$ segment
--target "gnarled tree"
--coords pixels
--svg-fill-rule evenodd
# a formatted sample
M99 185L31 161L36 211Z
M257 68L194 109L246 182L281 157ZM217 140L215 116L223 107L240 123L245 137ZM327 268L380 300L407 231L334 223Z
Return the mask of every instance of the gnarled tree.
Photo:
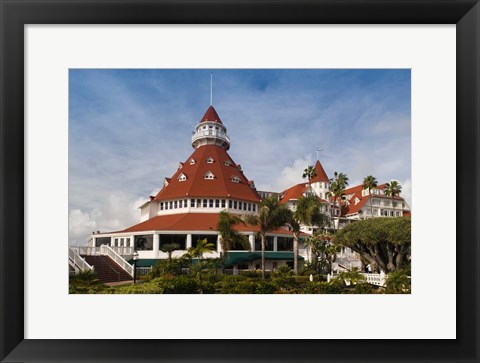
M403 217L401 218L382 218L368 219L352 223L341 230L334 236L334 243L340 245L351 248L355 252L359 253L362 258L372 265L375 270L382 270L386 273L400 269L407 263L411 255L411 217Z

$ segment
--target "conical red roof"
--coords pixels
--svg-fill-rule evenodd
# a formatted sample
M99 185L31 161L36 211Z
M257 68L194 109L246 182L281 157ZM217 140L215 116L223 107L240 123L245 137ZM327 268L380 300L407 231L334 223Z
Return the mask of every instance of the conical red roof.
M221 124L223 124L218 114L213 106L209 106L209 107L204 115L200 121L201 122L199 123L208 121L213 122L217 122Z
M193 153L184 163L182 168L178 169L172 177L168 185L164 186L156 196L156 200L167 200L177 198L206 197L232 198L244 201L259 202L261 198L257 191L250 186L249 181L224 149L215 145L205 145L196 149ZM210 175L213 174L213 179L205 179L205 175ZM232 181L232 179L237 180L238 182Z
M311 181L312 183L319 182L329 182L329 179L323 167L319 161L320 160L317 160L315 165L316 175Z

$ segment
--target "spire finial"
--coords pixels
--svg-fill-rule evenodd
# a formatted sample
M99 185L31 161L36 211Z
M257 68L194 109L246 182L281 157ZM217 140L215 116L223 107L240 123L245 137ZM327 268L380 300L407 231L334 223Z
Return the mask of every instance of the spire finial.
M210 94L210 105L213 106L213 74L211 71L211 82L210 87L211 85Z
M317 160L319 160L319 153L325 149L323 148L319 149L321 148L317 148Z

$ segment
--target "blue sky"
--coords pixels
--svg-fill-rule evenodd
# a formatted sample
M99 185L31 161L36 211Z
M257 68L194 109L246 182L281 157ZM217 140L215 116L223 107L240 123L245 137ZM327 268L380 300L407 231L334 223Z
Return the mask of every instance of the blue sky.
M247 177L254 180L258 190L280 191L300 182L303 169L316 160L316 148L323 148L320 159L328 175L332 176L335 171L347 173L351 186L359 184L366 175L374 175L382 183L394 179L400 181L404 190L403 196L411 203L411 85L410 70L232 70L225 69L201 70L113 70L71 69L69 75L69 239L71 244L83 244L93 230L108 231L123 229L139 221L139 205L162 186L164 177L170 177L177 168L179 161L185 161L192 151L191 132L210 104L210 72L214 76L213 103L231 138L230 155L243 169Z

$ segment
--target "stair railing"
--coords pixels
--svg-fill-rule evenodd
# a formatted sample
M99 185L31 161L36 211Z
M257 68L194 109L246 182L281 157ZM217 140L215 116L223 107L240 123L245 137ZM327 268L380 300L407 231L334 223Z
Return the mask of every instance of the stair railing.
M69 247L69 259L73 264L73 268L74 266L75 270L82 271L88 271L86 270L94 271L94 267L88 264L74 249Z
M131 276L133 277L133 266L128 263L123 257L113 250L110 246L106 245L101 245L100 250L101 254L109 257L114 261L124 270Z

